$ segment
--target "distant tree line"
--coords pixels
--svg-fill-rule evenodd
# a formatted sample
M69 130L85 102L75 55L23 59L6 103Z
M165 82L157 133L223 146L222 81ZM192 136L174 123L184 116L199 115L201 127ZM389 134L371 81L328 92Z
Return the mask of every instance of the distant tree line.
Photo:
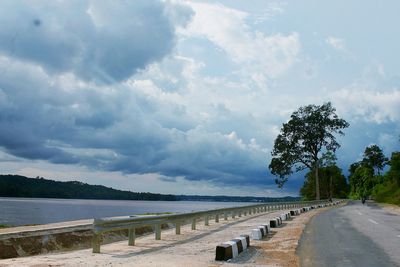
M90 185L86 183L75 181L64 182L45 179L42 177L30 178L18 175L0 175L0 197L16 197L39 198L55 198L78 199L98 199L121 200L149 200L172 201L208 201L241 202L266 202L289 201L297 201L300 199L296 197L270 198L264 197L250 197L228 196L175 195L169 194L160 194L144 192L135 192L118 190L100 185Z
M5 197L52 198L83 199L97 199L130 200L163 200L170 201L177 200L175 195L147 193L140 193L118 190L100 185L91 185L77 181L72 181L64 182L45 179L41 177L33 178L29 178L17 175L0 175L0 196Z

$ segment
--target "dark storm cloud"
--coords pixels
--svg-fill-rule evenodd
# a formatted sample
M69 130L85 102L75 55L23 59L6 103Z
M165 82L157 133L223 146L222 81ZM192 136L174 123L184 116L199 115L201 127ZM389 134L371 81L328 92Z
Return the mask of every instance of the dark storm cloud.
M175 43L175 26L187 23L192 13L190 9L176 5L172 8L168 2L142 0L136 1L49 1L35 2L10 0L2 2L0 12L0 45L0 52L8 56L37 63L50 72L71 72L85 80L106 83L113 83L127 79L139 69L143 68L149 63L160 59L171 51Z
M125 85L98 88L89 86L78 89L70 88L72 81L59 80L47 74L42 69L17 60L3 59L0 63L0 67L8 66L7 71L2 74L0 81L0 144L8 153L22 158L47 160L54 163L77 164L88 166L89 168L128 173L158 173L165 176L173 177L182 176L189 180L207 180L218 184L243 185L268 184L265 161L266 153L254 150L234 133L222 133L201 127L185 110L181 105L155 98L150 98L140 90L141 86L129 87Z
M185 25L190 20L193 13L190 8L168 2L144 1L72 1L42 2L4 1L0 13L0 25L8 25L0 29L0 146L8 153L18 157L35 160L44 160L54 163L77 164L108 171L121 171L125 173L158 173L174 181L174 177L182 176L189 180L207 180L219 184L243 185L266 184L265 153L248 146L250 136L240 129L240 135L246 137L245 144L235 135L229 135L235 129L248 126L254 127L254 120L224 113L228 111L216 108L213 115L217 119L201 128L198 121L185 111L187 106L151 97L140 90L133 90L122 82L150 63L160 60L172 51L176 40L175 32L177 27ZM177 65L168 58L153 73L155 84L167 91L180 91L190 83L182 77L169 78L183 71L184 65ZM133 86L138 89L144 85L139 85ZM166 75L158 77L162 72Z

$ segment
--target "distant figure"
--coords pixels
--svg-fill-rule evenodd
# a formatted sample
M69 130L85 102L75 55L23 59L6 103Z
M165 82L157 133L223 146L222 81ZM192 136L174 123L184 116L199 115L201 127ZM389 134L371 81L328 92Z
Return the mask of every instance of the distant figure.
M364 197L363 195L361 199L363 205L364 203L365 205L366 199L365 195Z

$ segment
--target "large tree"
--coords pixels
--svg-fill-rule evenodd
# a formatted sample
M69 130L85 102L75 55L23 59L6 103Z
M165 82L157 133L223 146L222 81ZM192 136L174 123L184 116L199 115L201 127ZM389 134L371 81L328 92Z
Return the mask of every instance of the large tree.
M272 157L269 167L272 174L278 176L275 181L281 188L287 180L289 175L293 174L293 169L297 172L307 168L315 172L315 181L316 199L320 200L319 181L318 169L322 159L326 157L327 153L334 153L341 145L336 141L335 134L344 135L342 129L347 128L350 124L343 119L339 118L334 107L329 102L320 106L316 105L308 105L300 108L292 114L289 121L283 124L280 133L275 140L274 147L271 153Z
M342 173L342 170L336 165L328 165L330 166L321 167L319 171L320 187L320 197L324 199L341 198L346 198L348 194L349 188L346 178ZM310 200L315 199L316 195L315 186L315 173L312 171L310 171L306 174L304 183L300 190L300 194L304 200Z
M384 155L382 150L379 146L375 145L371 145L367 147L366 148L364 152L364 157L362 161L362 163L367 165L375 170L377 170L378 175L380 175L380 171L382 171L384 167L387 163L388 162L388 158Z

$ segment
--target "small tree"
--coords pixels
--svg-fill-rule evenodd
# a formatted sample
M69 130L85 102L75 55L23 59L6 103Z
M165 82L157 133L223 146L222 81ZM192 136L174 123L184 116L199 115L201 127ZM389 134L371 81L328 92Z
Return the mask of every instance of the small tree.
M273 151L271 152L272 158L269 167L272 174L278 176L275 181L279 187L282 187L287 180L289 175L293 173L293 167L296 172L307 168L315 172L315 180L316 200L320 199L318 170L321 159L325 157L328 152L334 153L340 146L335 137L334 134L344 135L342 129L346 128L350 125L344 119L340 119L335 112L336 111L329 102L320 106L312 105L301 107L291 115L290 120L282 126L281 130L275 141Z

